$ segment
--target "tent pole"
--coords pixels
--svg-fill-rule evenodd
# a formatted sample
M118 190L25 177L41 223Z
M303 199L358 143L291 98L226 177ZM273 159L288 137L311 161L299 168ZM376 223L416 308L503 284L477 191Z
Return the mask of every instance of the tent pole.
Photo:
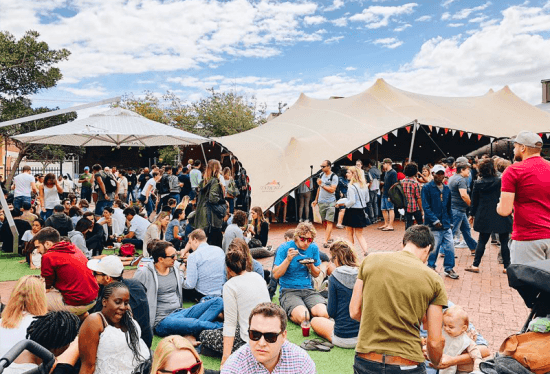
M12 252L14 253L18 253L18 241L19 235L12 216L9 209L8 204L5 198L3 193L0 193L0 204L4 211L5 217L7 222L3 223L8 224L10 229L12 233L13 241L13 245Z
M415 142L416 130L418 125L418 121L415 119L413 123L413 131L411 143L410 147L409 158L409 162L412 162L412 158L414 143Z
M203 156L205 160L205 166L208 162L208 161L206 157L203 145L203 143L201 143L201 148L203 155Z

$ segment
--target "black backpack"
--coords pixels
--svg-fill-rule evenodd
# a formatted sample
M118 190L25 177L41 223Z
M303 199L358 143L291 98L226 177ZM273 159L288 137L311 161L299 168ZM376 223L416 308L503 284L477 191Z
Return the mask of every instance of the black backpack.
M169 176L166 174L164 174L161 179L159 184L158 189L160 194L166 194L170 193L170 189Z
M388 192L388 196L390 200L395 207L399 209L405 208L407 205L407 199L402 185L398 180L398 182L391 186Z
M106 193L109 194L117 191L117 183L115 179L110 175L102 171L99 174L104 184ZM96 187L99 189L99 186Z
M331 173L330 177L329 175L329 180L332 181L333 177L336 176L337 178L337 183L336 188L334 194L336 198L336 200L338 200L346 196L341 196L340 181L338 177L335 173Z

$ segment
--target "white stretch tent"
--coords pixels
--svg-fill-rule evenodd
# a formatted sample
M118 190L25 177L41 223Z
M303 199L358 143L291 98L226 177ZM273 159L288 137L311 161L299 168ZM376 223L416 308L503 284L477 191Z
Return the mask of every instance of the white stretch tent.
M294 105L281 115L264 125L239 134L215 139L237 156L251 178L252 204L267 210L285 194L293 190L310 175L310 165L317 171L321 162L326 159L334 161L396 129L412 124L416 120L420 124L460 131L473 134L479 134L496 138L513 136L523 129L539 133L550 131L550 114L534 107L518 97L507 87L496 92L490 91L484 96L458 98L429 96L404 91L396 88L379 79L372 87L357 95L341 99L325 100L314 99L302 94Z
M209 141L210 139L150 120L134 112L120 108L115 108L95 114L89 117L64 124L16 136L13 138L25 143L66 145L73 146L141 146L145 147L175 145L197 145Z

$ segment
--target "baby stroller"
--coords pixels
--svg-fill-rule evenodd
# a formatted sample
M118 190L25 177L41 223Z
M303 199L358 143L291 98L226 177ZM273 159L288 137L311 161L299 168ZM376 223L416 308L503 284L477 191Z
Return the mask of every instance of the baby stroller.
M24 374L45 374L49 373L55 362L55 357L51 352L32 340L23 340L17 344L4 355L0 360L0 374L2 374L7 367L11 365L16 358L25 350L29 351L33 354L43 360L42 364L35 368L25 372Z
M533 346L530 350L525 348L522 342L529 341L535 342L527 332L530 322L537 317L545 317L550 314L550 260L544 260L525 264L514 264L509 266L507 270L508 280L510 286L518 291L520 295L523 299L527 307L531 309L530 313L519 334L508 338L501 347L501 351L504 349L503 355L497 354L495 359L481 364L480 368L483 373L494 374L509 373L520 374L527 373L531 374L527 367L531 368L533 362L531 361L534 357L547 363L550 359L544 347L540 345ZM517 354L516 349L518 349L522 346L521 354ZM506 352L510 347L514 347L512 351ZM516 342L511 344L505 344L508 342Z

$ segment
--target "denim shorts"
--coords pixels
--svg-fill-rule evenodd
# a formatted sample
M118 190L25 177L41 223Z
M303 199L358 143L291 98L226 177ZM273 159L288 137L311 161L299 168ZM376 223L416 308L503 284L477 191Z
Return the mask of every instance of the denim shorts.
M386 197L382 197L381 202L381 210L393 210L394 208L394 206L390 199Z

